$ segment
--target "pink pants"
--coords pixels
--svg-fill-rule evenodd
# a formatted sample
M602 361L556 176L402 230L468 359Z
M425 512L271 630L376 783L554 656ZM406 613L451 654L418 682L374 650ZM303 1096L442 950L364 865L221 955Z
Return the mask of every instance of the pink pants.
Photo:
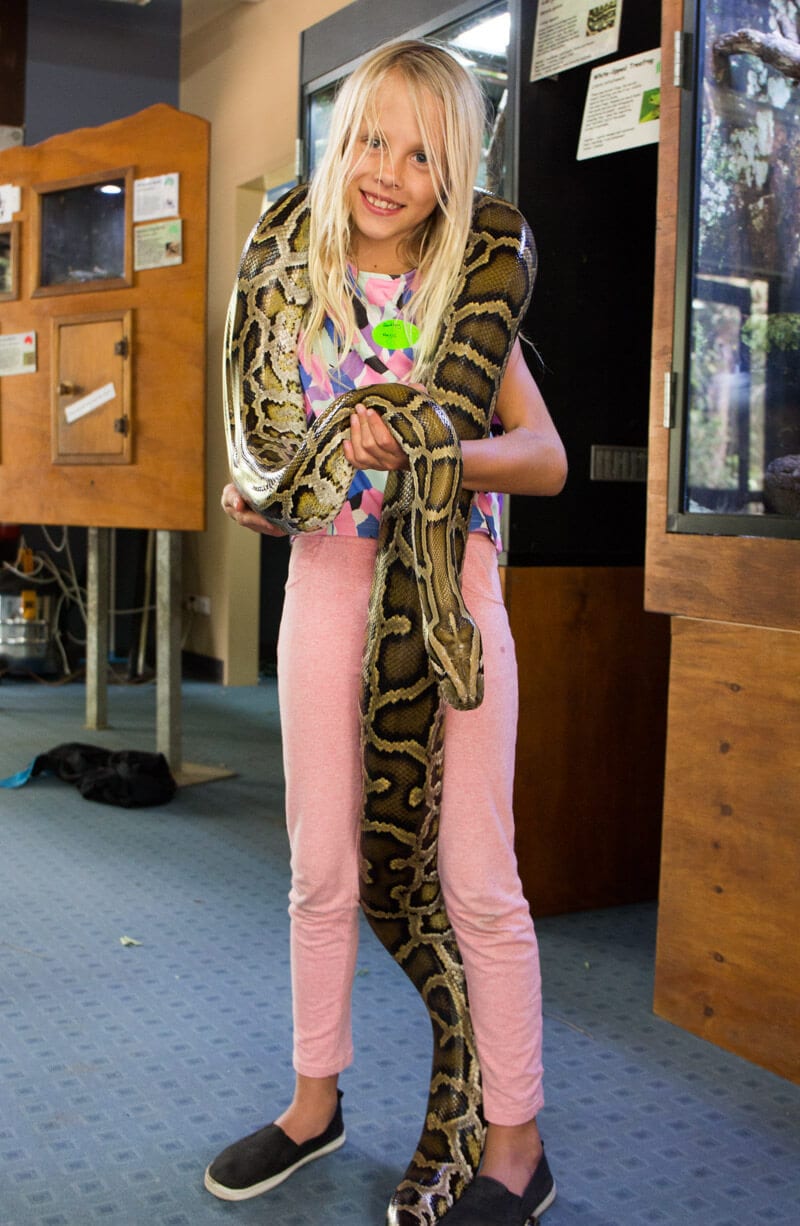
M314 535L293 540L278 650L279 692L292 875L290 901L295 1070L317 1078L338 1073L352 1061L351 996L358 942L358 849L361 796L358 698L368 599L375 557L374 540ZM532 1119L542 1106L541 1003L538 949L530 913L519 880L514 849L512 796L517 716L516 659L499 584L495 547L486 535L472 533L466 551L463 584L465 599L482 632L486 686L483 704L472 712L446 712L444 777L439 844L439 869L446 906L465 966L473 1022L482 1070L485 1114L490 1122L512 1126Z

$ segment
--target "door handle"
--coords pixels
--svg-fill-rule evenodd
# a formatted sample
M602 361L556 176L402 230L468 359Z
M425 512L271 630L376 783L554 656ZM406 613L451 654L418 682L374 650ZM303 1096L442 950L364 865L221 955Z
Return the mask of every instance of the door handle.
M57 393L62 396L69 395L75 395L80 394L83 390L80 386L68 381L62 381L57 384Z

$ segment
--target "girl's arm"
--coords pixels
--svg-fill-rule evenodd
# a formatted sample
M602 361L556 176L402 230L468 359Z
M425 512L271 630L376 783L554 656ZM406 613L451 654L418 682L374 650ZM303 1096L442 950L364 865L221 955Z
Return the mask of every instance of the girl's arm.
M497 412L505 431L502 435L462 443L463 483L465 489L531 495L554 495L560 492L566 479L567 465L564 448L538 387L528 369L518 339L514 346L498 395ZM405 454L374 411L360 409L352 416L350 440L343 445L348 458L359 469L399 469L407 467Z
M529 371L518 340L514 346L499 392L497 410L505 432L501 435L463 443L463 484L466 489L530 495L554 495L560 492L566 479L567 465L564 448L538 387ZM351 438L344 443L345 454L356 468L382 470L405 469L407 465L405 453L374 411L361 408L351 416ZM270 524L249 507L233 485L227 484L223 491L221 502L226 513L239 524L263 534L284 535L283 530Z
M463 442L462 449L464 466L463 483L465 489L527 495L556 495L563 489L567 473L567 463L564 448L540 391L524 360L519 340L514 345L500 388L496 409L505 433L480 440Z

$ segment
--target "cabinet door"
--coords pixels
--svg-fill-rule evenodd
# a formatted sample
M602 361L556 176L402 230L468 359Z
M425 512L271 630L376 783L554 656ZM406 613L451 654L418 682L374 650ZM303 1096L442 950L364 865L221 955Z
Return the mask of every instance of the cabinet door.
M130 387L130 351L131 311L94 315L53 318L52 458L55 464L130 464L132 454Z

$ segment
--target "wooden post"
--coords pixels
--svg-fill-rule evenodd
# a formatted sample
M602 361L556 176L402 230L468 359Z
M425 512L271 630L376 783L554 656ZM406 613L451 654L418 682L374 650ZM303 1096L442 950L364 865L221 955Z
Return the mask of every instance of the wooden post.
M157 748L167 759L174 774L180 771L182 754L181 699L181 645L180 641L181 619L181 538L178 532L159 530L156 535L156 628Z
M88 531L87 584L86 700L86 729L107 729L107 682L109 595L109 529L90 527Z

